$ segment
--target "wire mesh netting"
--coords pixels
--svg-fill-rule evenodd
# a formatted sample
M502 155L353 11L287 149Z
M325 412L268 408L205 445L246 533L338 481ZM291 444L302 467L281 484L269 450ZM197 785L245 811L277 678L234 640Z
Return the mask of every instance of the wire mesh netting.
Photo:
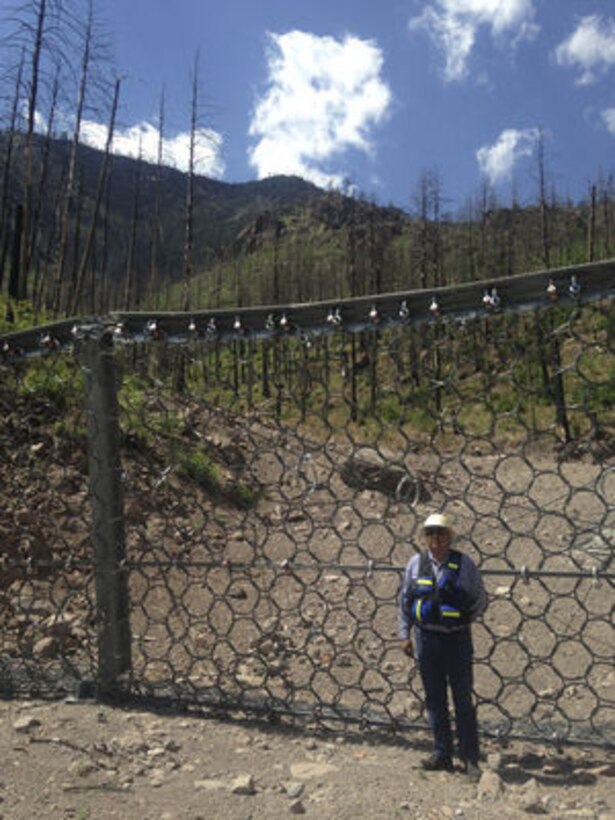
M43 357L18 361L7 355L1 368L0 407L2 422L0 437L0 484L3 493L0 508L0 616L1 622L0 693L25 692L40 696L73 691L78 680L95 678L95 608L86 446L84 433L83 384L77 360L51 351Z
M418 670L401 652L397 636L397 596L403 568L414 551L422 549L421 525L428 512L445 510L455 523L456 545L480 564L489 596L489 609L474 628L476 693L481 728L488 733L605 744L614 742L615 674L613 663L615 488L615 315L611 298L508 313L495 303L469 317L446 317L434 309L424 321L388 321L384 311L372 310L361 323L344 323L342 311L327 314L326 329L294 325L281 311L263 334L234 317L228 335L190 317L118 317L112 327L119 408L125 550L115 570L127 577L131 639L131 667L114 683L121 692L249 714L398 731L427 725ZM96 424L86 429L79 358L54 350L34 359L5 356L3 367L3 485L16 488L2 512L3 692L96 679L100 618L92 581L98 569L92 551L86 468L88 447L96 451Z

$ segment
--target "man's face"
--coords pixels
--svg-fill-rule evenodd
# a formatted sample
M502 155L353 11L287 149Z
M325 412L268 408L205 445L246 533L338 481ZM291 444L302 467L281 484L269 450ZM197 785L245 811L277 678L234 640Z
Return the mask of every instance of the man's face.
M435 527L425 529L425 535L428 547L435 559L439 562L446 558L449 551L451 539L451 534L449 530L445 528Z

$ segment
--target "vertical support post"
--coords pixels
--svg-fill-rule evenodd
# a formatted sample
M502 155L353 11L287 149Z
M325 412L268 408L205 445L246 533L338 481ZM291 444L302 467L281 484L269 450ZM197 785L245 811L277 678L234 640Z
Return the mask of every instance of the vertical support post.
M87 419L90 497L92 513L92 536L95 564L95 585L98 639L98 688L102 695L109 689L118 676L131 668L131 639L127 571L124 565L125 547L122 480L120 457L120 435L115 362L112 337L101 325L81 328L81 351L84 376Z

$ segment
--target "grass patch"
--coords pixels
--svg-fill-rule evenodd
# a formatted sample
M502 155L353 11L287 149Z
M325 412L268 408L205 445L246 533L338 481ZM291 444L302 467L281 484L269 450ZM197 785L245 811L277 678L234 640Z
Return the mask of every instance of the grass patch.
M246 510L254 507L262 497L264 491L262 487L254 487L242 482L232 482L224 480L219 467L208 453L202 450L183 450L177 456L178 467L177 471L179 475L187 478L201 487L213 498L226 500L238 508Z
M17 331L29 329L49 322L51 320L44 311L35 312L33 305L28 301L21 301L17 302L9 301L5 296L0 294L0 334L12 333Z

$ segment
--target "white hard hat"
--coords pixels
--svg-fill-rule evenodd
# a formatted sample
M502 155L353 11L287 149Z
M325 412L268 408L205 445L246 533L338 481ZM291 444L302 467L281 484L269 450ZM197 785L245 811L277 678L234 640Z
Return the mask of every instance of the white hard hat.
M427 517L423 525L424 530L434 528L445 529L452 532L452 528L446 515L439 513L433 513Z

